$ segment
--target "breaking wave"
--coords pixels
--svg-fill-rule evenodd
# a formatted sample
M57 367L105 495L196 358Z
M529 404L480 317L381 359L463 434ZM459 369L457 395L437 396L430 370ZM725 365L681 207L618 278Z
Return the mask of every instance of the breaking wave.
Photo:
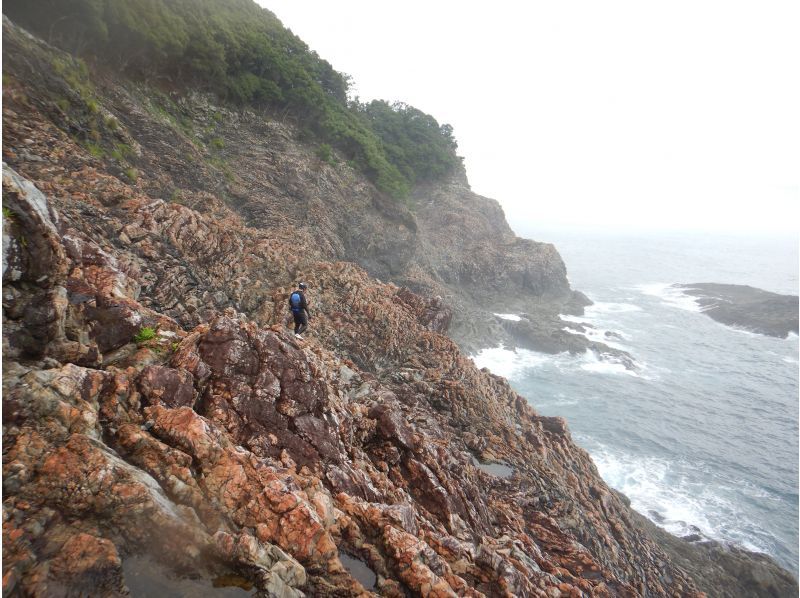
M532 370L543 369L564 374L579 371L609 375L625 375L640 378L647 378L641 372L647 368L644 364L634 361L635 369L627 369L624 363L613 355L599 354L589 349L577 355L564 352L553 355L541 353L519 348L509 349L502 346L491 348L486 348L471 357L477 367L489 369L493 373L511 380L523 379Z
M634 288L644 294L657 297L661 299L663 304L692 312L701 312L702 309L695 297L685 294L683 290L674 286L669 283L654 283L650 284L637 285Z
M724 542L733 541L751 551L770 553L778 541L775 537L750 518L747 512L739 507L739 496L765 498L764 491L742 480L718 480L714 483L699 482L686 475L687 470L703 470L703 464L671 461L662 458L615 453L606 446L598 445L590 451L601 475L607 483L627 496L633 508L667 531L680 537L699 536Z

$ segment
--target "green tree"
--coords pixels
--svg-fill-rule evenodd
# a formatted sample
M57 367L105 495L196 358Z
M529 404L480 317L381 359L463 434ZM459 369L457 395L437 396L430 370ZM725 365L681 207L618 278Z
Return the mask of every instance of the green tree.
M415 182L444 176L459 164L451 126L438 124L434 118L406 104L375 101L365 106L356 100L348 103L349 77L337 71L282 24L273 13L247 0L6 0L2 10L12 19L72 51L85 53L107 62L129 76L150 79L167 78L186 87L197 87L217 93L219 97L235 104L274 108L293 116L307 134L319 143L331 145L343 153L348 161L363 171L380 189L396 197L404 197Z

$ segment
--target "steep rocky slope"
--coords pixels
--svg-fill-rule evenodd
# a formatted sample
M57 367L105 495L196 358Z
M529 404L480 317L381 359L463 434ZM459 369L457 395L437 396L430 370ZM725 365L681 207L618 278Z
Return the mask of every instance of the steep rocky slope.
M231 308L188 331L136 299L149 262L162 259L118 250L70 226L68 206L51 201L6 166L3 189L12 222L6 238L4 417L5 544L8 589L42 595L99 587L112 596L124 591L123 560L142 551L180 571L206 570L217 577L231 571L272 595L295 595L294 587L313 595L357 594L362 590L339 562L338 550L361 558L379 575L377 590L384 595L478 595L597 592L632 596L645 587L661 595L693 586L639 530L626 524L625 506L603 485L587 455L570 443L563 420L540 417L500 379L475 369L450 340L430 329L448 317L436 304L392 285L378 284L353 264L324 262L313 265L321 312L317 338L300 346L280 324L264 329ZM175 215L198 216L181 205L159 212L161 202L135 195L121 207L148 220L149 249L169 243ZM472 463L472 455L516 468L512 479L494 479ZM204 222L211 253L231 228ZM51 197L65 196L75 210L91 207L53 184ZM134 344L133 336L147 324L159 331L153 340ZM86 169L79 176L101 183L103 176ZM123 229L125 218L110 220Z
M715 595L736 595L737 581L723 572L710 583L676 565L625 502L602 481L588 455L572 443L564 420L540 416L501 379L477 368L445 334L457 308L478 310L500 285L513 284L519 298L507 308L544 311L575 298L563 279L563 264L552 247L514 239L495 206L470 193L463 182L418 191L416 211L387 201L344 164L334 168L314 160L313 150L294 139L290 125L207 106L201 97L184 104L196 123L218 123L223 148L212 150L143 108L149 100L141 89L102 82L89 104L52 65L57 53L6 23L4 27L3 184L3 595L127 595L137 558L162 563L138 573L155 588L171 577L197 579L205 595L246 589L276 596L422 595L427 596L652 596L699 595L698 586ZM301 344L284 327L286 293L298 278L311 283L313 334ZM771 564L752 595L792 595L793 581ZM464 236L457 212L443 221L440 209L457 199L487 231L485 238ZM352 557L371 568L376 580L357 579ZM94 144L75 142L87 125L97 134ZM494 277L478 275L506 262L511 267ZM131 148L123 161L109 154L116 145ZM504 464L513 474L492 475L490 464ZM407 285L375 280L375 274Z
M212 195L233 209L249 227L270 231L270 237L294 243L293 252L318 259L354 261L375 277L400 283L421 294L442 297L455 311L451 335L468 351L496 342L553 351L583 351L590 347L612 355L618 352L565 332L557 313L579 313L589 300L569 288L564 263L552 245L517 238L508 227L498 202L472 193L462 170L437 185L419 185L407 203L387 198L340 157L326 161L318 158L315 144L302 141L293 117L226 108L203 95L170 93L139 85L122 85L113 73L98 72L91 80L71 57L46 49L8 27L5 44L6 70L25 82L44 113L54 124L93 153L95 166L130 182L147 195L207 212L214 203ZM529 317L520 323L498 320L492 312L527 313ZM186 293L175 294L179 310ZM226 304L237 307L237 299L231 296Z

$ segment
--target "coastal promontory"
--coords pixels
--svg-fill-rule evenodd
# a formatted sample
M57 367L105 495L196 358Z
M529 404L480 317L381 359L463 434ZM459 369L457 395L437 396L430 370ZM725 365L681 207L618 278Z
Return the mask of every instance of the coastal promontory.
M697 302L704 313L720 323L741 328L764 335L785 338L791 333L798 334L798 295L783 295L744 285L709 283L676 284L686 294L697 298Z
M796 596L796 582L769 559L699 546L683 559L684 541L652 530L600 476L589 454L574 442L565 419L541 415L502 378L478 368L463 351L494 332L535 341L564 326L557 316L586 304L567 282L565 265L554 245L516 238L496 202L471 192L450 128L407 104L348 102L346 80L268 12L247 0L8 1L3 4L3 596L255 595L280 597L631 596L742 596L743 585L732 566L751 572L747 596ZM306 338L297 338L286 325L288 295L299 281L307 283L312 318ZM531 329L506 330L493 312L525 313Z

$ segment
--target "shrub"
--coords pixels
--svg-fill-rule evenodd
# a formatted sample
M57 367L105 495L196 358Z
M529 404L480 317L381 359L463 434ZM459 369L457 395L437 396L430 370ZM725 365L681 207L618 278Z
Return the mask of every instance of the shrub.
M122 162L134 154L134 152L130 145L123 143L115 143L114 148L111 152L111 156L115 159Z
M318 146L315 153L319 159L332 165L334 165L337 163L330 145L326 143L323 143Z
M134 336L133 340L138 344L140 344L153 339L156 335L156 330L152 327L144 327Z
M90 141L84 142L84 146L91 155L96 158L101 158L105 156L105 150L101 146L94 142Z

